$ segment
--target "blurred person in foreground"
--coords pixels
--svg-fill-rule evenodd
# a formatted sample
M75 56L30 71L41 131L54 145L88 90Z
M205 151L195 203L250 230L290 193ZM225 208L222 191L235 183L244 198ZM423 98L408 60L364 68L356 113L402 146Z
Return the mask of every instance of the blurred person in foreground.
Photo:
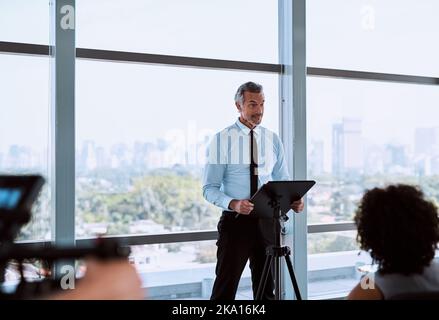
M385 188L375 188L366 192L363 197L357 210L354 220L357 227L357 240L362 250L368 251L378 268L376 272L365 275L360 282L348 295L349 300L369 300L391 299L399 295L439 291L439 263L433 260L439 239L439 220L436 206L425 198L421 190L412 186L399 184L401 185L391 185Z
M86 273L84 277L78 281L74 289L65 290L48 297L51 300L135 300L144 299L145 295L141 287L141 281L134 267L127 260L119 259L104 261L93 259L86 260Z

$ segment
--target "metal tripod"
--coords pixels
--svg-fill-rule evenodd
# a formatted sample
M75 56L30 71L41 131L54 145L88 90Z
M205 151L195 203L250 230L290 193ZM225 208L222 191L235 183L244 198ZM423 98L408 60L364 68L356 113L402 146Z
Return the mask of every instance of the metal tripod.
M256 295L256 300L261 300L265 289L268 276L274 263L274 272L275 300L281 300L281 257L284 257L286 262L297 300L302 300L290 256L292 250L287 246L281 246L281 221L287 221L288 219L287 215L281 216L280 203L278 200L271 200L270 203L273 209L273 213L275 237L275 245L267 248L266 255L266 259Z

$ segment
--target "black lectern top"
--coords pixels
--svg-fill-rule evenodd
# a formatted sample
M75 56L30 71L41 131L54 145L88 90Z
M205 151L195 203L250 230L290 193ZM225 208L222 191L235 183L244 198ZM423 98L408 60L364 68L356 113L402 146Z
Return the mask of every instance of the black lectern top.
M254 195L250 200L254 204L254 208L250 215L253 215L260 218L273 218L273 200L279 202L281 214L286 214L291 208L291 203L302 198L311 188L316 182L311 180L304 180L302 181L271 181L263 185Z

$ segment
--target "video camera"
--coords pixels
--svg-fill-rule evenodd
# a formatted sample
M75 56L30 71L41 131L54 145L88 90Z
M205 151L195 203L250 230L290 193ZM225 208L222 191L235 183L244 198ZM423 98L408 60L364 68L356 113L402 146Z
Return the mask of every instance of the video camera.
M114 259L127 258L130 253L130 248L120 246L117 242L101 238L96 239L96 243L90 246L61 247L53 245L46 245L42 248L27 247L13 242L22 227L30 221L32 207L45 183L44 178L38 175L24 175L20 176L0 175L0 299L39 299L54 293L60 289L61 279L57 279L54 272L51 277L36 281L29 281L24 277L23 266L24 261L34 259L45 261L53 268L54 263L82 258L91 256L100 259ZM5 273L10 261L17 261L21 279L13 292L4 291Z

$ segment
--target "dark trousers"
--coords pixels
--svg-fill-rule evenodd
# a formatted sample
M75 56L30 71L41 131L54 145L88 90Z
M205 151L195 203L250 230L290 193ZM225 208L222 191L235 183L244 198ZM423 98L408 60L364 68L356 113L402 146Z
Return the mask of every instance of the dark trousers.
M272 219L258 219L250 216L240 215L235 219L236 213L224 211L218 224L219 237L217 243L217 255L216 276L211 297L211 300L234 300L241 275L248 260L250 260L250 266L252 282L253 296L255 299L266 258L266 248L271 245L274 245L274 225ZM263 299L274 299L274 283L272 272L270 272L266 284Z

